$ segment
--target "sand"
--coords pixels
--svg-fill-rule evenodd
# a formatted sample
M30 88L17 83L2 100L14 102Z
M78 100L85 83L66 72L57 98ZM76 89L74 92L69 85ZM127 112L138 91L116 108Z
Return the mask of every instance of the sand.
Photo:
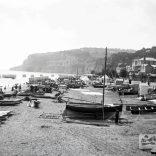
M155 117L151 117L133 116L125 112L123 115L128 119L128 123L124 122L119 125L115 125L114 122L108 122L107 125L109 126L101 126L89 125L73 123L66 123L63 119L61 114L62 114L65 108L65 103L57 103L53 100L49 99L40 99L41 103L39 109L32 108L27 106L27 102L22 103L17 106L11 107L0 107L1 110L12 110L14 113L14 115L8 118L4 123L0 125L0 156L47 156L45 155L54 156L95 156L93 155L100 156L135 156L133 155L142 156L151 155L150 151L143 151L139 149L139 134L144 133L148 133L152 134L156 133L156 120L150 120Z

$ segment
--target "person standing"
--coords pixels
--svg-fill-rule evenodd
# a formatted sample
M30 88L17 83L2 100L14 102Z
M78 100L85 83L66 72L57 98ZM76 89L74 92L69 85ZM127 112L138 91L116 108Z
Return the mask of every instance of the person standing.
M16 97L18 92L16 88L13 92L13 96Z
M32 107L32 99L28 97L28 99L27 97L28 102L27 106L30 107Z
M19 91L21 91L21 83L18 88L19 88Z
M118 124L119 122L119 110L117 108L115 115L115 124Z
M11 91L14 91L14 87L12 87Z

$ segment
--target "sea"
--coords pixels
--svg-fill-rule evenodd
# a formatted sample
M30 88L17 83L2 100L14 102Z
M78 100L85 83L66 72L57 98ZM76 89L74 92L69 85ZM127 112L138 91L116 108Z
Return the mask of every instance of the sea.
M26 83L27 82L29 82L29 78L35 77L48 76L50 78L55 80L56 79L59 77L59 74L55 73L50 73L36 72L32 72L20 71L4 70L0 70L0 86L1 88L8 87L6 88L10 87L9 88L16 84L20 84L22 85ZM9 78L3 78L4 75L15 75L16 77L15 79Z

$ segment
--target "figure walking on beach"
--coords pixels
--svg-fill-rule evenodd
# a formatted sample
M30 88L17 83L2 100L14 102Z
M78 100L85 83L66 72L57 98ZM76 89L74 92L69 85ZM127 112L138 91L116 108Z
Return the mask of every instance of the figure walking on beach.
M27 106L30 107L32 106L32 99L29 97L24 98L28 101Z
M13 91L13 97L16 97L18 92L16 89Z
M18 88L19 88L19 91L21 91L21 83Z
M14 91L14 87L12 87L11 91Z

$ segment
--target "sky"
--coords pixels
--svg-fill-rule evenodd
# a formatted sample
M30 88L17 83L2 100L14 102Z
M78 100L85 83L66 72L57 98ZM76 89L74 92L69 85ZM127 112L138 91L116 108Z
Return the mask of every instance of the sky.
M109 48L119 48L139 50L144 47L146 48L150 48L155 45L156 23L156 0L0 0L0 69L8 69L15 66L21 65L24 60L31 54L36 53L54 52L56 51L73 49L85 47L90 47L105 48L106 46Z

